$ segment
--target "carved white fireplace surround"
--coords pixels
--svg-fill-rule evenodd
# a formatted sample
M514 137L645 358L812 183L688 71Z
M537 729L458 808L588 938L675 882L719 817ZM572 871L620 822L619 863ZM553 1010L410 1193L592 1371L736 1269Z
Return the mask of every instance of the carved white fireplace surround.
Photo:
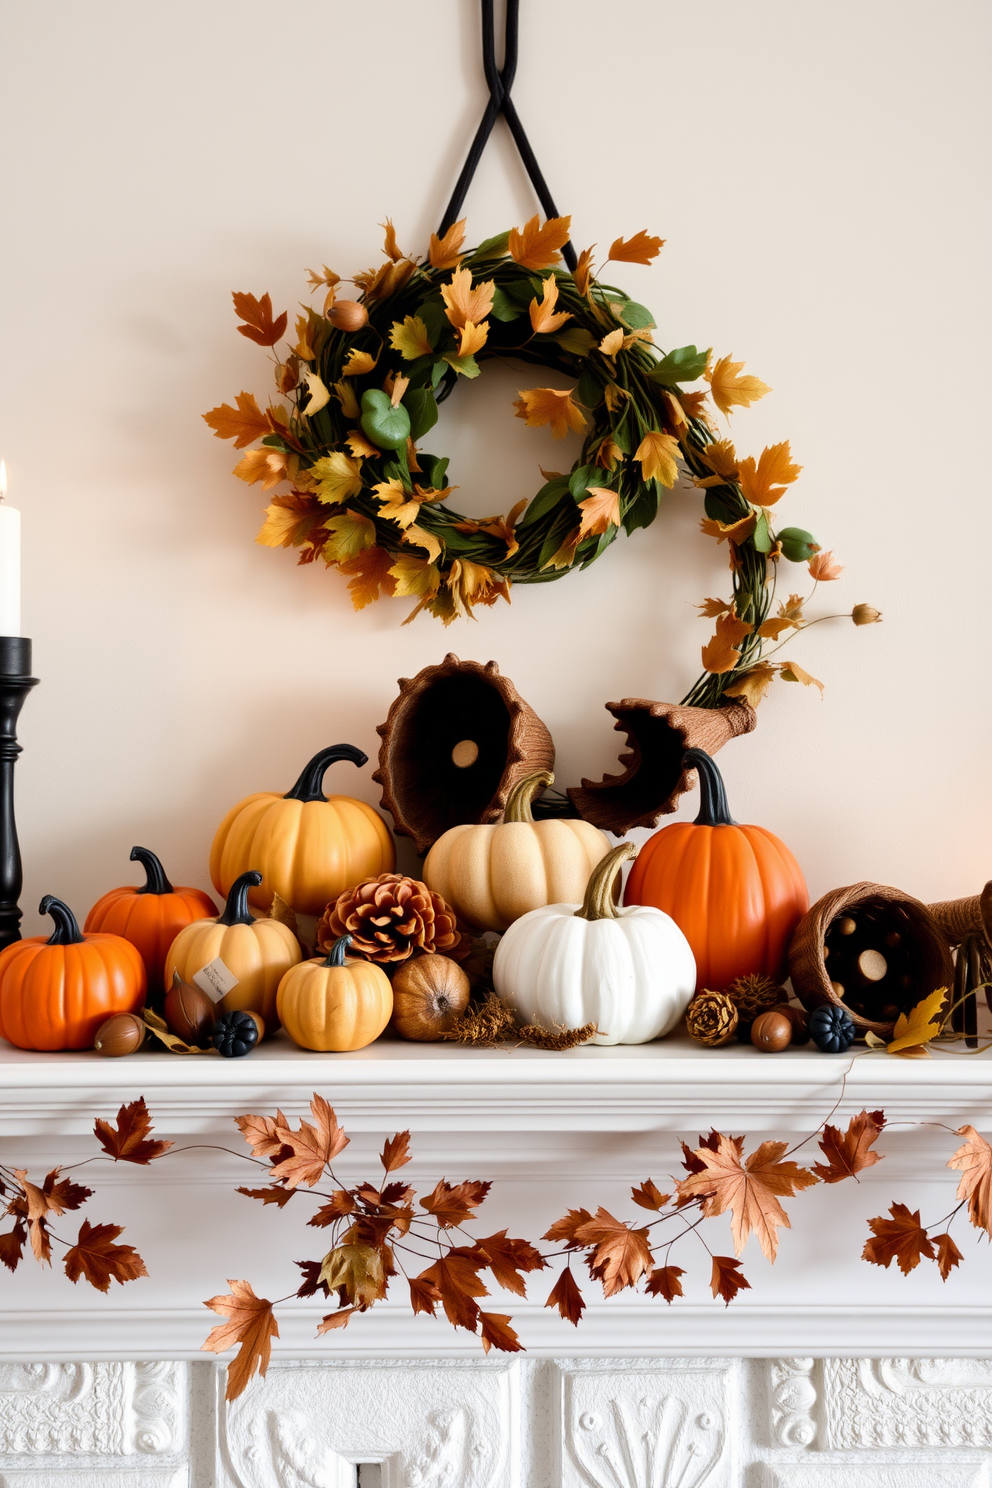
M324 1341L313 1337L323 1307L300 1303L284 1309L270 1373L229 1408L223 1406L223 1368L198 1350L214 1318L200 1305L233 1277L247 1277L260 1295L281 1296L294 1287L292 1259L318 1255L320 1239L291 1208L280 1214L233 1193L251 1171L226 1151L190 1151L146 1169L101 1164L84 1171L96 1192L85 1213L124 1224L152 1275L103 1297L29 1261L0 1284L0 1488L492 1488L992 1488L992 1283L987 1250L965 1224L954 1230L966 1261L944 1286L931 1265L903 1278L860 1261L868 1220L899 1199L936 1221L952 1207L956 1177L944 1165L956 1142L945 1129L894 1125L925 1120L992 1131L992 1082L985 1058L830 1058L805 1049L769 1058L741 1046L713 1053L673 1040L649 1046L548 1055L529 1050L482 1052L385 1043L351 1056L306 1056L278 1038L245 1061L142 1055L126 1060L0 1052L0 1147L5 1161L39 1171L92 1154L91 1120L144 1093L160 1136L245 1151L230 1118L248 1110L304 1115L314 1089L330 1099L353 1142L335 1165L345 1177L371 1176L383 1135L409 1126L416 1158L407 1171L417 1185L466 1176L494 1179L485 1223L535 1238L569 1206L602 1204L627 1215L629 1184L677 1171L677 1139L716 1128L757 1140L806 1134L831 1110L849 1073L837 1122L863 1107L884 1109L890 1124L879 1145L886 1159L854 1181L797 1195L774 1269L751 1244L743 1261L752 1289L727 1309L709 1298L707 1254L688 1240L672 1258L685 1267L686 1298L669 1308L659 1301L595 1298L577 1331L543 1308L553 1272L531 1278L531 1300L496 1299L513 1316L527 1354L484 1358L475 1340L390 1301Z

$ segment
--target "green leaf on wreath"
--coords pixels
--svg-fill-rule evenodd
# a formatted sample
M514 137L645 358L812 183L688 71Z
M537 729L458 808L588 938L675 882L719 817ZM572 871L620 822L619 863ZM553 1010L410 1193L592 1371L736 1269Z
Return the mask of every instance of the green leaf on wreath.
M443 360L458 373L472 380L479 375L481 370L474 356L470 354L465 356L446 355Z
M553 478L544 484L531 500L517 526L518 533L548 514L561 499L569 493L569 476L562 475Z
M451 331L451 326L446 316L444 306L439 296L435 295L425 299L417 308L417 314L423 322L426 328L428 338L432 346L436 347L443 336Z
M449 370L445 359L439 359L434 362L430 380L432 388L436 388Z
M410 435L411 421L409 411L401 404L394 406L389 397L382 389L367 389L362 398L361 427L367 438L381 449L398 450L404 448Z
M704 498L704 509L706 516L713 520L718 520L727 524L734 522L747 514L746 505L732 487L720 486L707 489Z
M468 260L470 262L478 260L497 258L506 256L508 252L509 238L509 232L507 231L489 238L480 243Z
M586 329L580 326L573 326L563 331L552 338L563 350L572 355L583 357L587 356L597 344L596 338Z
M654 327L656 323L653 315L646 307L631 300L627 300L618 314L626 326L633 330Z
M439 457L418 453L418 462L421 468L419 483L424 489L431 489L440 490L444 488L449 461L449 457Z
M568 488L577 504L586 497L590 484L597 484L597 478L605 475L594 465L583 465L572 471L568 478Z
M516 305L498 285L494 290L491 313L494 318L503 322L509 322L518 318L523 311L523 307Z
M574 400L587 409L592 410L602 401L603 393L602 385L590 368L585 368L581 374L575 391Z
M767 518L764 511L760 511L757 516L755 528L753 534L753 543L756 550L762 554L770 552L773 545L772 537Z
M408 410L410 417L410 436L416 444L438 421L438 407L433 394L428 388L408 389L403 399L403 405Z
M670 351L647 375L650 379L663 385L671 385L698 380L705 370L709 354L708 350L699 351L693 344Z
M655 480L646 483L623 516L622 521L625 532L629 535L639 528L646 528L654 521L658 513L660 496L660 487Z
M290 447L286 444L282 437L274 433L270 433L262 438L261 443L262 445L270 447L286 452L290 451Z

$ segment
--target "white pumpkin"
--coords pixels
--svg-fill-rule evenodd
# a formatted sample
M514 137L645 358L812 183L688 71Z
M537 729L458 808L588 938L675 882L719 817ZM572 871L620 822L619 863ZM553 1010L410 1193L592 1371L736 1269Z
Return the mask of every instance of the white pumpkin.
M583 904L557 904L534 909L512 923L498 944L493 965L494 988L526 1024L575 1028L594 1021L599 1030L592 1042L603 1045L644 1043L670 1032L683 1015L695 989L696 974L694 956L685 936L668 914L649 906L616 907L612 888L622 861L637 852L633 844L621 844L606 856L591 875Z

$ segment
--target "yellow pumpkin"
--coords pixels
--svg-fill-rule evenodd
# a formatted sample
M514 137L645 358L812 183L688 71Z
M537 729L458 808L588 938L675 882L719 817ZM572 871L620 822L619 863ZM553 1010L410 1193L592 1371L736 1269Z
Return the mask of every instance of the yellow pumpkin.
M432 847L424 864L423 877L428 886L443 897L459 916L479 929L502 932L525 913L552 903L582 902L591 873L611 847L605 834L584 820L552 819L535 822L530 808L533 796L539 786L552 784L555 776L544 770L521 779L509 796L501 824L459 825L446 831Z
M353 938L346 934L335 942L326 958L320 957L302 962L286 972L279 985L277 1000L278 1017L297 1045L311 1050L342 1052L360 1049L371 1043L383 1032L392 1014L393 996L389 979L379 966L364 960L347 959L345 953Z
M276 893L297 912L318 915L344 890L366 878L394 870L395 850L390 832L377 812L365 802L344 796L323 796L323 776L330 764L346 759L359 766L368 762L365 754L351 745L335 745L321 751L309 761L293 788L284 795L264 791L246 797L230 810L216 832L210 855L210 876L219 893L227 894L235 880L253 865L262 872L261 884L248 895L253 906L268 910Z
M303 958L299 944L289 927L274 919L254 919L247 910L248 891L262 882L258 872L242 873L231 886L223 914L195 921L179 932L167 954L164 973L166 982L171 987L175 973L185 983L196 985L197 974L218 959L237 982L217 1003L218 1012L249 1011L260 1014L269 1031L276 1027L276 994L283 975Z

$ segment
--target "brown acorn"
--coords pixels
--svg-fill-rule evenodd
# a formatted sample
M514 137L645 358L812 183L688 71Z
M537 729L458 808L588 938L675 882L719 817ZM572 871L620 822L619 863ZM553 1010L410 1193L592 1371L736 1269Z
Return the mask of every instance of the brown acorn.
M435 1041L451 1030L455 1020L468 1004L470 989L469 977L451 958L437 953L429 953L414 957L400 965L392 979L393 1003L392 1026L402 1037L415 1041Z
M788 1046L792 1038L793 1027L791 1019L782 1011L775 1009L761 1014L754 1021L751 1028L751 1043L762 1052L780 1052Z
M810 1042L807 1013L802 1009L789 1005L774 1009L789 1019L792 1025L791 1046L796 1047L802 1047Z
M183 981L175 971L171 987L166 994L164 1006L164 1017L170 1031L185 1042L192 1045L202 1045L208 1043L216 1018L216 1008L211 999L199 988Z
M334 302L327 312L327 320L338 330L345 332L354 332L362 328L368 322L368 314L365 306L357 302L349 300L339 300Z
M119 1057L133 1053L142 1046L148 1031L141 1017L137 1014L121 1012L110 1016L101 1025L97 1032L93 1046L96 1052L105 1057Z

